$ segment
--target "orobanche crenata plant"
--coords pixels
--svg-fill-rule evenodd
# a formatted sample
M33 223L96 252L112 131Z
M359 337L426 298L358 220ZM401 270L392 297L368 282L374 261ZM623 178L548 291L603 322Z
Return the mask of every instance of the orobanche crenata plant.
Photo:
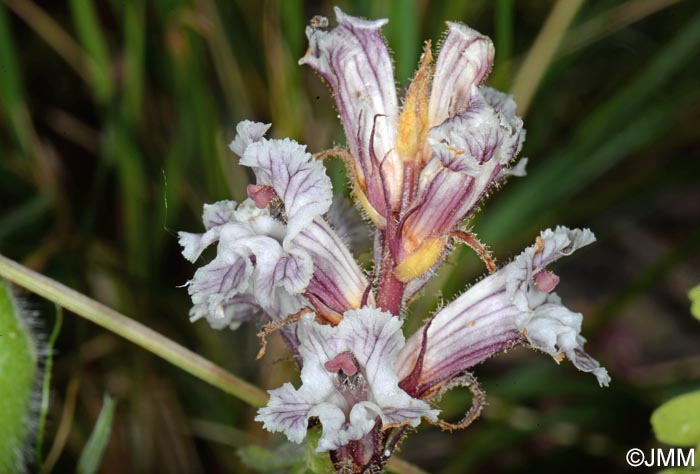
M582 315L565 308L554 290L560 280L547 266L596 240L589 230L561 228L542 231L533 244L498 270L485 247L465 227L486 195L511 175L524 176L525 159L516 162L525 134L512 97L482 85L492 66L494 49L490 39L460 23L450 23L436 62L428 42L401 107L397 98L391 57L379 30L388 21L354 18L336 9L337 26L329 31L327 18L315 17L306 31L310 47L300 62L313 68L331 88L347 138L348 149L335 149L313 155L294 140L264 138L271 125L246 121L240 123L230 148L255 175L244 202L223 201L203 206L204 234L179 233L184 257L195 263L205 248L217 243L216 258L197 270L187 287L192 300L191 320L205 319L215 328L237 328L242 322L268 320L261 335L278 330L301 369L301 387L288 383L270 392L269 402L255 417L267 430L284 433L291 442L302 443L310 427L320 424L323 429L316 450L329 452L337 472L379 472L406 432L424 420L447 429L464 427L480 414L484 397L469 370L489 357L524 344L551 355L557 363L567 358L581 371L593 373L601 385L609 384L608 372L583 351ZM490 273L428 319L408 340L401 331L406 307L444 260L456 240L473 247ZM345 243L347 220L334 218L332 186L320 158L331 155L342 156L350 173L356 205L375 228L373 267L368 273L359 266ZM447 390L460 384L473 390L473 404L460 424L450 424L439 419L434 403Z

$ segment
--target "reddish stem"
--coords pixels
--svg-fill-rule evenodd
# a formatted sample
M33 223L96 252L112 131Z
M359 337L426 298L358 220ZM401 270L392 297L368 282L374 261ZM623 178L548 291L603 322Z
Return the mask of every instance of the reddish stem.
M376 296L377 306L381 309L389 312L396 316L400 315L405 288L405 284L396 278L394 271L396 264L396 260L392 250L395 246L396 221L392 219L387 219L387 224L382 241L382 259L379 271L379 279Z

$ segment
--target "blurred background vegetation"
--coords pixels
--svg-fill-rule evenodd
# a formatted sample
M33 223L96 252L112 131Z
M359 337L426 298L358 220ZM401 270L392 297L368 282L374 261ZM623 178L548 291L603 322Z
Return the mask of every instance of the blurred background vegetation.
M202 203L231 198L241 200L249 178L226 147L240 119L273 122L272 135L292 137L317 152L345 142L328 90L309 69L296 66L306 47L304 26L314 14L331 16L334 3L353 15L391 18L385 32L395 60L399 87L413 74L423 39L438 44L447 20L461 21L492 37L498 54L489 84L516 94L529 133L522 155L530 158L529 177L511 181L488 200L473 228L503 262L515 255L543 228L559 224L593 228L600 241L557 268L563 279L559 291L569 306L584 313L590 352L612 371L613 385L605 390L566 363L558 368L548 357L521 349L487 362L476 370L490 401L482 418L466 431L450 434L423 425L404 445L400 455L432 473L492 472L507 473L626 472L625 451L654 445L648 415L670 396L700 387L700 324L690 316L687 291L700 281L700 8L695 1L663 0L469 0L313 1L291 0L86 0L54 1L0 0L0 252L123 312L266 389L276 387L295 372L280 346L253 363L258 347L254 326L221 333L188 321L189 298L181 286L195 270L178 253L176 230L198 231ZM117 400L113 427L101 473L209 473L256 472L244 463L251 446L274 446L281 438L267 435L253 419L255 410L105 331L68 313L57 343L44 452L56 472L72 472L108 393ZM424 297L411 308L409 322L415 328L442 297L451 298L484 272L473 253L459 250L450 259ZM454 391L442 401L447 418L457 419L469 403L467 392ZM48 334L55 314L54 306L33 298ZM341 163L328 162L338 193L345 184Z

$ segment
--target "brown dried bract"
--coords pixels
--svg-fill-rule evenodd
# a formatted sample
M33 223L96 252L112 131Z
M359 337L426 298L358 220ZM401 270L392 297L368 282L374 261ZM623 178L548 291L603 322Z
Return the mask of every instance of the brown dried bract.
M261 331L256 334L261 339L261 347L256 357L257 361L265 355L267 343L267 337L268 335L277 331L288 325L298 321L306 314L314 312L310 308L305 308L300 311L289 316L279 321L274 321L267 324L262 327Z

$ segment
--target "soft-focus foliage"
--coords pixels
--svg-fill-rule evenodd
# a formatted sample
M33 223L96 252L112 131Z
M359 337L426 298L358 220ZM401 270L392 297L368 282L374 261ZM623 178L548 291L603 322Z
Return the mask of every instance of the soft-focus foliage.
M666 402L654 411L651 418L652 426L657 439L665 443L676 446L695 447L700 446L700 390L676 397Z
M32 317L26 309L19 306L7 283L0 278L0 335L1 339L0 350L0 441L0 472L24 473L31 462L31 445L35 428L37 395L34 391L39 353L36 338L29 326Z
M191 266L181 259L174 229L198 229L202 202L243 199L252 175L233 165L233 155L225 146L235 135L234 125L244 118L274 124L273 138L290 136L316 153L334 142L345 146L329 93L309 69L296 65L306 50L305 25L316 14L332 16L332 3L291 0L265 2L196 0L30 2L26 0L4 0L0 12L0 251L127 313L262 386L279 387L295 371L271 342L266 360L250 364L259 347L252 328L216 334L203 322L192 325L187 319L188 296L179 286L191 278ZM432 472L611 472L622 467L626 450L654 443L648 420L652 409L671 396L698 389L698 323L688 316L687 291L700 280L700 207L697 123L700 109L700 11L695 1L605 0L555 3L582 6L561 38L543 37L558 49L542 80L525 83L537 90L525 116L529 136L520 155L530 159L527 179L514 180L486 202L488 212L473 228L505 264L542 229L558 224L593 229L600 241L556 270L563 279L557 290L572 309L586 314L584 331L594 352L611 372L616 382L604 392L569 366L557 367L540 355L519 349L475 368L491 401L482 418L465 433L448 435L428 426L411 437L399 454ZM235 452L252 443L273 446L284 439L262 435L252 410L94 326L67 315L58 345L44 453L49 453L62 417L71 434L59 445L56 472L72 472L99 414L105 390L119 400L104 461L113 472L253 472ZM502 90L523 90L517 75L554 2L512 1L337 1L349 15L392 18L385 30L401 86L412 76L423 39L440 37L445 20L460 20L494 39L497 53L489 85ZM413 306L403 326L410 335L445 297L449 301L483 270L474 253L458 251ZM453 391L439 404L447 420L461 417L470 395ZM337 190L346 183L341 162L325 161ZM210 261L214 253L206 250L201 263Z

